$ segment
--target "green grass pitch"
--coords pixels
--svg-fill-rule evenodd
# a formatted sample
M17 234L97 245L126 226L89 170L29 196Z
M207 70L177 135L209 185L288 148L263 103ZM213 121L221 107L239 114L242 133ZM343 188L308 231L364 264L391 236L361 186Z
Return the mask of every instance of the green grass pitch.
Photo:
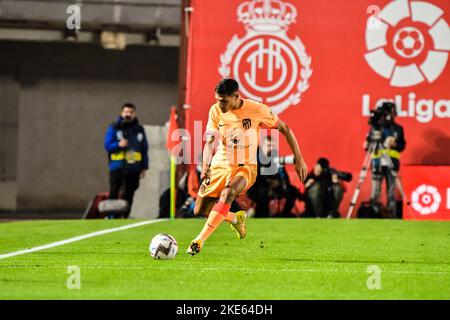
M215 299L450 299L450 222L432 222L377 220L259 219L248 219L248 237L239 241L227 224L223 224L207 242L199 255L191 257L184 253L190 241L202 228L204 219L166 221L99 236L41 251L0 260L0 299ZM36 221L0 223L0 255L61 240L99 230L111 228L136 222L123 220ZM178 256L172 261L153 260L149 255L148 250L150 239L159 232L171 233L179 242ZM81 289L67 289L68 266L78 266L80 270ZM380 275L380 289L367 289L368 278ZM374 265L380 268L381 274L368 273L368 267Z

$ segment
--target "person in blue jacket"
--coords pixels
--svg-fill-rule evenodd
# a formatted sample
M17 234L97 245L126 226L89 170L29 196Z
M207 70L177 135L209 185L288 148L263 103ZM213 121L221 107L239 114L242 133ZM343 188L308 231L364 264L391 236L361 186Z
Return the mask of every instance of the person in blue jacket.
M120 115L117 120L108 127L105 138L104 146L108 154L109 166L109 174L110 190L109 199L117 199L119 196L119 192L122 186L124 187L124 198L128 203L128 210L123 217L128 218L132 205L134 194L139 186L139 180L145 176L145 173L148 168L148 144L144 129L139 123L136 114L136 107L131 103L125 103L121 109Z

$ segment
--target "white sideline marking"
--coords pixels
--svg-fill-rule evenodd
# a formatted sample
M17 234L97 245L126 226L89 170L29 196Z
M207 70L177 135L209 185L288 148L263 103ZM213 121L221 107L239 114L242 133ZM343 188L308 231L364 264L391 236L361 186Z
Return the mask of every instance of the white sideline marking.
M158 222L164 221L168 221L168 219L159 219L153 220L145 221L114 228L102 230L94 232L79 236L73 237L68 239L55 242L40 246L28 249L18 251L0 255L0 260L16 256L43 250L59 246L93 237L102 235L110 233L124 230Z

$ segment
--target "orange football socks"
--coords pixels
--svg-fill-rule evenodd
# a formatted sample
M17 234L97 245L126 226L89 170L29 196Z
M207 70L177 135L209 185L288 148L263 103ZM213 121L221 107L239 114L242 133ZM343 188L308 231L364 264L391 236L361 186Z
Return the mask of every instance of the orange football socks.
M197 238L201 238L205 242L209 237L216 229L228 216L231 205L219 201L212 209L210 214L202 230Z
M225 217L225 221L229 222L230 223L235 224L237 221L236 217L236 213L232 212L228 212L227 216Z

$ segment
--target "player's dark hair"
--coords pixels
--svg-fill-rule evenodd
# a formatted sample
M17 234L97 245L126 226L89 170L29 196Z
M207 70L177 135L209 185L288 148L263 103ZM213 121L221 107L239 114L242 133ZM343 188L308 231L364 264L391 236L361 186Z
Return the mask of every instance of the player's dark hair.
M128 103L124 103L121 108L121 112L122 111L126 108L133 108L131 109L136 110L136 106L132 103L126 102Z
M234 94L239 91L239 86L237 81L231 78L226 78L221 80L218 84L215 89L216 94L230 96Z

